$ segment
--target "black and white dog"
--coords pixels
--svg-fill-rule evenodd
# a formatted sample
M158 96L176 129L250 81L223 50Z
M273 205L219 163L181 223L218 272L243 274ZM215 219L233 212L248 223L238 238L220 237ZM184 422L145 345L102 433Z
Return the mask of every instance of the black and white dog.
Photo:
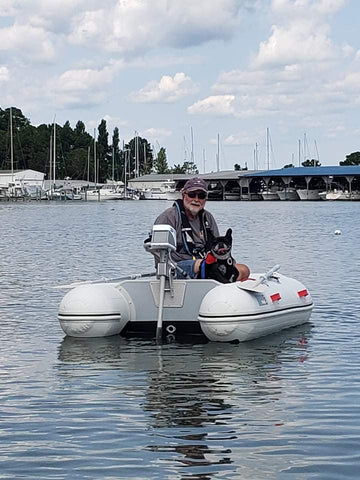
M201 278L210 278L218 281L222 283L231 283L237 280L239 272L235 266L235 261L231 254L232 244L232 230L230 227L224 236L215 237L211 233L208 235L207 252L206 256L201 265Z

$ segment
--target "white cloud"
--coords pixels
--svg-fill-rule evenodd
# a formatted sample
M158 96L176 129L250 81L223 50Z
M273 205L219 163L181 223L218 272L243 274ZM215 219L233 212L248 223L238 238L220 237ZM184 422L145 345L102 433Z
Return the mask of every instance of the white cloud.
M165 75L157 82L153 81L148 83L145 87L137 92L132 92L129 97L129 98L135 102L144 103L172 103L186 96L197 92L198 88L192 81L190 77L186 76L184 72L178 72L173 77Z
M13 0L2 0L0 4L0 17L12 16L13 15L16 13L16 9Z
M270 70L252 70L248 71L236 70L221 73L218 78L212 89L216 93L227 93L231 94L237 92L244 94L261 88L269 88L272 92L277 91L286 85L287 90L294 88L293 83L296 82L303 81L304 72L302 67L299 65L288 65L283 68Z
M159 140L163 140L163 139L172 135L172 131L168 129L164 128L157 128L151 127L142 132L143 136L153 141Z
M9 71L7 67L5 66L0 66L0 82L7 82L9 79Z
M243 132L229 135L225 138L224 143L226 145L232 146L247 145L254 145L259 137L249 133Z
M228 39L233 35L240 24L242 9L247 3L246 1L232 0L199 0L195 2L191 0L183 0L179 2L175 0L169 0L165 2L161 0L120 0L110 3L110 7L94 10L82 11L72 19L73 30L69 36L69 42L80 45L90 44L97 48L104 48L109 51L116 52L143 52L158 46L165 46L180 47L198 45L215 39Z
M122 66L122 62L114 62L99 70L87 68L87 69L68 70L63 73L57 78L50 79L47 86L48 95L53 104L61 108L67 107L72 108L80 106L85 106L96 105L104 101L108 92L108 85L110 85L118 71Z
M219 95L215 96L210 96L202 100L196 102L187 109L189 114L212 115L221 116L225 116L234 115L235 111L233 104L235 97L234 95Z
M350 47L346 45L341 48L333 43L330 37L330 31L328 17L338 11L345 4L347 0L273 0L271 6L276 22L272 27L272 33L268 40L261 42L258 53L251 64L255 68L272 67L276 66L315 62L325 62L333 60L341 55L348 55Z
M311 17L314 15L326 15L334 13L343 7L348 0L272 0L271 8L274 14L284 16L282 17L294 18L294 16Z
M339 50L332 42L326 34L326 27L317 26L315 29L313 24L305 19L286 27L273 25L271 37L266 41L261 43L258 54L254 60L252 65L256 68L268 66L277 66L304 63L328 61L336 58L339 54Z
M55 59L55 50L49 34L43 29L26 25L14 24L13 26L0 29L0 51L6 52L6 55L13 53L31 61L42 62L47 62Z
M312 123L314 115L323 117L327 114L336 114L346 107L352 109L357 105L360 86L359 67L356 63L356 53L349 45L337 46L332 42L327 17L332 14L345 3L341 0L273 0L272 9L277 17L278 24L273 26L271 36L260 44L259 52L247 70L236 69L221 73L211 90L216 94L233 97L228 115L243 118L266 116L280 114L287 117L298 116ZM212 114L212 109L207 110L208 99L191 106L188 113ZM230 141L237 141L235 137Z

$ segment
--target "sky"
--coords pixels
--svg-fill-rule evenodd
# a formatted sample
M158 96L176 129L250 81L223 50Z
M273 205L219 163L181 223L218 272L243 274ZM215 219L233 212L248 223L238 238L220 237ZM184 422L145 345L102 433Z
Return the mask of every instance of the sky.
M323 165L337 165L351 153L360 150L360 37L358 31L360 0L101 0L0 0L0 108L19 107L33 125L56 122L62 126L68 119L73 128L80 119L92 135L102 119L106 119L110 143L114 127L119 127L121 141L128 142L137 133L152 143L155 155L161 146L165 148L169 167L194 159L200 173L234 169L235 164L252 169L280 168L291 162L297 167L305 158L315 158Z

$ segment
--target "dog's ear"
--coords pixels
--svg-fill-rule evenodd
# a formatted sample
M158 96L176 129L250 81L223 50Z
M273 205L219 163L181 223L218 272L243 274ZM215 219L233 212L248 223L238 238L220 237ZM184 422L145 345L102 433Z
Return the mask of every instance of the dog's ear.
M231 240L232 242L232 230L230 227L227 231L225 236Z

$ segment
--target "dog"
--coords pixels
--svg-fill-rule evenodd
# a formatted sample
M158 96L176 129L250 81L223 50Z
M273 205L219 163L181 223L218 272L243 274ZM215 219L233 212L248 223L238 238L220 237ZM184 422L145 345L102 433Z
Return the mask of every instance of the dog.
M235 266L235 259L231 256L232 242L232 230L230 227L224 236L216 237L209 232L206 249L207 253L200 268L203 272L202 278L210 278L218 281L222 283L231 283L237 280L239 272Z

